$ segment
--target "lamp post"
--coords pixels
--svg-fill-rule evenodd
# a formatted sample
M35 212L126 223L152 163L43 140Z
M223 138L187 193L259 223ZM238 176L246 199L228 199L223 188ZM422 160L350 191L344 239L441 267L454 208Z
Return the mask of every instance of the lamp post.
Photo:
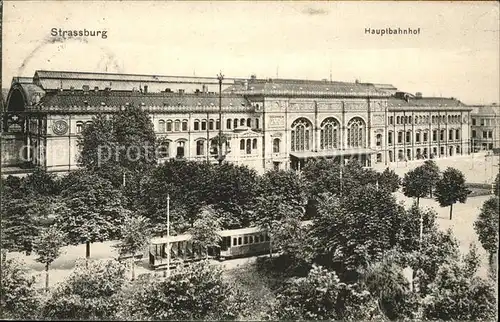
M170 233L170 198L168 193L167 196L167 277L170 277L170 261L171 257L170 248L170 239L169 241Z
M224 78L224 76L221 71L217 76L217 78L219 82L219 123L218 144L218 148L216 157L219 165L221 165L224 160L226 156L226 150L223 154L222 147L223 149L223 144L222 123L222 82ZM226 143L226 148L227 146L227 141Z

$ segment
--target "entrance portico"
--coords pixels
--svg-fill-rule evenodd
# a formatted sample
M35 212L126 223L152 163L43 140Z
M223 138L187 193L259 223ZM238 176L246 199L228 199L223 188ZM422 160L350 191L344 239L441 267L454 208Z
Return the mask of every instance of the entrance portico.
M315 159L332 159L335 163L344 164L354 160L360 162L362 166L371 166L371 155L376 153L376 151L369 149L364 148L362 149L350 149L342 150L320 151L308 151L294 152L290 153L291 164L291 168L295 170L300 170L304 167L308 160Z

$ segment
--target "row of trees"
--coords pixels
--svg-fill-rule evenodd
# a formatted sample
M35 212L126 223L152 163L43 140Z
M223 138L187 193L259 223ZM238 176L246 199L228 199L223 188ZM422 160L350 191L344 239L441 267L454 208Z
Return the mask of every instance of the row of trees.
M432 198L434 193L436 201L443 207L450 206L450 221L452 218L453 205L458 202L465 203L471 191L466 187L464 174L458 170L453 168L448 168L441 173L435 162L431 160L426 160L424 164L406 173L402 181L403 190L404 196L415 198L418 207L420 198L429 196Z

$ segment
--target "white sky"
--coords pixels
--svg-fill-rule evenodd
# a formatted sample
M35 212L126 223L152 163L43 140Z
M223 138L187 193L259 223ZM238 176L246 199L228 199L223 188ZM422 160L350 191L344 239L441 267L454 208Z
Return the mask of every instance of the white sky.
M36 2L4 1L3 42L3 88L8 87L13 76L33 76L36 69L174 75L215 76L221 69L227 77L248 77L254 73L260 78L295 78L318 79L329 78L331 68L332 80L390 83L402 90L412 92L421 91L426 96L456 97L469 104L498 102L500 94L499 47L499 6L497 2L456 3L358 2L311 3L305 2L176 2L112 1L107 2L53 1ZM69 39L62 41L50 36L50 28L101 30L107 30L108 39L89 37L83 40ZM387 28L421 28L421 35L368 35L364 33L365 28Z

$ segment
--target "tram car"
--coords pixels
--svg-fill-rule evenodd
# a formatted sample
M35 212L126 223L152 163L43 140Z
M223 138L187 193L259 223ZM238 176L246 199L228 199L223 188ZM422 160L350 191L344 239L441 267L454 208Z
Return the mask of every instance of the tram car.
M267 232L257 227L251 227L245 228L219 231L218 233L221 237L221 241L219 247L209 247L208 252L208 257L220 260L242 257L246 257L269 253L269 243L270 239ZM174 267L180 264L206 258L207 254L200 246L196 246L192 241L192 236L188 234L167 237L156 237L151 239L149 250L149 264L150 268L155 269L163 267L167 265L167 245L170 244L170 265ZM302 226L310 225L313 221L303 221Z

